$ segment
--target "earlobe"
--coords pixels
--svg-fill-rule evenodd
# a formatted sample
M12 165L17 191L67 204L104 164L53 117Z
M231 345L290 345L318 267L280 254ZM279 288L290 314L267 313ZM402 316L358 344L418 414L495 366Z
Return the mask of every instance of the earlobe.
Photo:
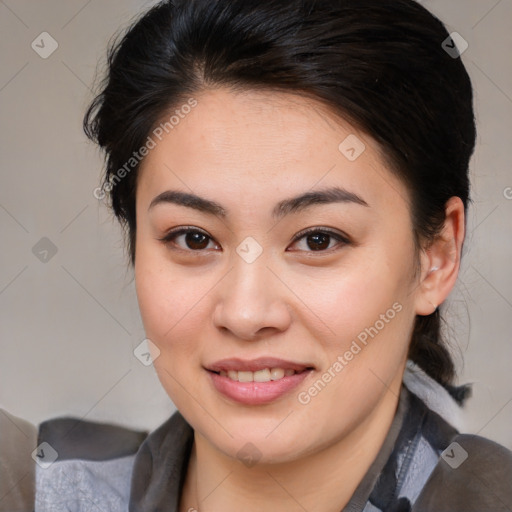
M416 315L429 315L436 311L437 307L442 304L454 287L458 274L463 240L465 235L464 206L460 198L454 196L445 204L445 221L442 231L436 239L429 244L428 248L422 252L422 269L416 303Z
M439 266L433 266L428 271L422 282L420 284L420 289L416 303L416 315L427 316L437 311L438 303L434 301L437 296L438 283L439 279L434 274L441 269Z

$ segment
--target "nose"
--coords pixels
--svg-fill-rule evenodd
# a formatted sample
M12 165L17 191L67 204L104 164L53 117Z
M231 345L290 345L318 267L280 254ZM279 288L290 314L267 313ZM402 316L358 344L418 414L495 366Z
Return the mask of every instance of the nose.
M252 263L248 263L237 256L238 260L234 262L234 266L225 278L219 284L213 320L215 326L220 330L229 331L235 338L249 341L258 340L264 337L283 332L289 327L291 320L290 308L287 298L291 292L268 266L268 261L261 257Z

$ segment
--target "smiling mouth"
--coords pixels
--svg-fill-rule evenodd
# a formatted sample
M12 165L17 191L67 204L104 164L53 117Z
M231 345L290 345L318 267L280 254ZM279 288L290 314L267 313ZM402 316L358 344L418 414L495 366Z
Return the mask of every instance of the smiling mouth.
M289 394L314 372L314 368L303 366L296 369L273 366L265 368L260 366L256 371L245 370L223 369L206 369L211 379L212 385L219 393L233 402L245 405L254 406L269 404Z

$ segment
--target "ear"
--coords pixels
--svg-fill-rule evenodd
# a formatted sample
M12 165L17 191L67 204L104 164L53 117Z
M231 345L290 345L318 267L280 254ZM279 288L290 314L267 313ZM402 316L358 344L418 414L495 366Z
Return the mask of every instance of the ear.
M461 254L465 233L464 205L460 197L452 196L445 205L445 222L441 233L431 244L421 252L421 269L420 280L416 292L415 307L417 315L431 315L440 304L444 302L454 286L459 272Z

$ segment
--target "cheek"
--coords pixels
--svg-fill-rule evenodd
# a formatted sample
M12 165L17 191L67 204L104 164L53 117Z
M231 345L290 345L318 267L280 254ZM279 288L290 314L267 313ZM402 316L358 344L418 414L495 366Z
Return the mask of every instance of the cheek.
M381 314L386 314L396 301L401 301L403 284L399 275L392 275L382 262L382 257L380 263L376 261L371 265L366 265L361 261L359 265L350 265L334 272L330 271L323 276L312 276L308 279L301 278L295 280L297 294L316 316L322 331L325 331L325 340L332 340L332 344L340 348L340 343L346 343L366 328L378 321Z
M184 316L187 305L190 301L190 287L186 287L182 279L177 279L154 253L141 247L136 259L135 268L135 280L137 297L142 319L147 336L158 345L163 343L173 332L180 318Z
M321 417L328 408L331 420L338 424L345 423L350 416L354 422L360 415L368 414L393 380L406 355L409 342L411 311L406 301L407 293L405 282L400 275L384 271L384 265L373 266L362 273L356 272L341 279L318 285L304 302L318 305L318 314L324 325L328 326L328 335L318 337L326 356L322 373L330 382L319 398L314 398L311 410L311 415ZM336 411L332 411L332 403L340 404Z
M335 375L327 393L315 405L320 408L338 400L355 407L360 400L367 400L368 396L378 397L383 389L383 382L390 382L407 353L411 327L414 315L411 309L405 259L392 266L393 256L380 249L339 271L337 279L314 279L315 286L303 286L301 293L305 304L314 305L311 309L320 319L317 332L312 333L325 355L323 372L332 368ZM352 390L347 397L347 389Z
M148 252L137 254L135 269L135 280L138 303L146 335L159 349L161 353L159 364L168 364L173 368L178 368L185 360L198 359L199 349L205 338L203 332L208 320L208 301L204 294L214 285L205 274L203 279L194 269L178 269L170 265L168 261L163 261L158 251Z
M204 325L204 319L200 320L199 316L205 312L201 310L200 290L191 285L192 281L181 276L179 279L154 257L146 257L142 251L137 256L135 272L135 279L138 302L146 336L155 344L160 353L153 361L154 368L163 387L176 406L181 410L187 410L187 401L191 395L199 396L198 384L190 377L192 368L200 366L199 358L201 353L200 346L202 336L197 331L197 326ZM183 387L186 382L186 393Z
M146 270L138 274L136 278L137 295L142 318L147 335L154 338L155 343L163 344L173 339L177 332L183 331L183 327L193 319L194 313L193 305L197 302L196 294L183 280L173 279L166 273L153 270Z

